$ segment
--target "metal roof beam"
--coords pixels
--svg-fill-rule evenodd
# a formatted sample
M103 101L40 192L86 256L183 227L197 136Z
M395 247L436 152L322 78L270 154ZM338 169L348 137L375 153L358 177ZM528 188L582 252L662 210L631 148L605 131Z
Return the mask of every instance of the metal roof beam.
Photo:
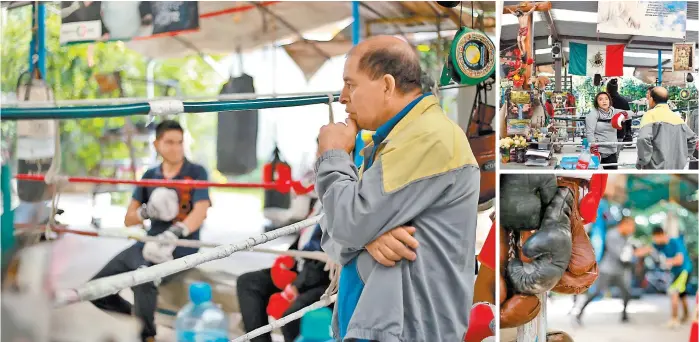
M644 46L627 46L628 49L641 50L648 50L655 51L659 50L666 51L672 51L672 43L653 41L646 41L634 40L633 45L646 45ZM624 39L610 38L599 38L579 36L563 35L558 35L562 41L567 41L574 40L592 43L597 42L609 43L624 44L629 40ZM501 46L508 46L516 43L516 40L501 40ZM534 40L547 40L549 36L535 36Z

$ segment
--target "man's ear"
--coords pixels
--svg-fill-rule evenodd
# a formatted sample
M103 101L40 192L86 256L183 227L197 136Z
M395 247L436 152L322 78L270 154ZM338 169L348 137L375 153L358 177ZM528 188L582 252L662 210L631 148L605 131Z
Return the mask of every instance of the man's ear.
M394 77L391 75L387 74L382 77L383 81L384 91L387 97L391 97L395 94L396 86L396 81Z

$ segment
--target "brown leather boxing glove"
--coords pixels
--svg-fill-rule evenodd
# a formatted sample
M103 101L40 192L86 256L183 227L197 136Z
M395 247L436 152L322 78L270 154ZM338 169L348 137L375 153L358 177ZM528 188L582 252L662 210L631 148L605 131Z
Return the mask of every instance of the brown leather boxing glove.
M533 320L538 314L541 308L541 304L537 296L515 294L503 302L500 307L500 328L511 328L520 326Z
M581 275L575 275L570 272L565 272L561 279L552 290L557 293L564 294L581 294L588 290L597 279L598 277L598 269L596 263L593 268L586 273Z
M573 244L571 259L568 266L567 270L575 275L584 275L594 267L596 263L595 253L588 236L584 229L584 225L579 210L581 180L559 177L558 180L558 185L567 187L573 193L574 201L571 218L571 229Z
M572 252L571 259L565 272L561 279L551 291L563 294L579 294L588 290L591 285L595 282L598 276L597 265L594 250L587 234L584 230L582 219L579 214L578 206L580 195L579 191L582 180L559 177L558 182L559 186L567 187L573 194L575 203L572 211L571 220L572 248Z
M571 336L566 333L562 331L549 331L551 332L547 332L547 339L546 337L547 342L574 342L574 341Z

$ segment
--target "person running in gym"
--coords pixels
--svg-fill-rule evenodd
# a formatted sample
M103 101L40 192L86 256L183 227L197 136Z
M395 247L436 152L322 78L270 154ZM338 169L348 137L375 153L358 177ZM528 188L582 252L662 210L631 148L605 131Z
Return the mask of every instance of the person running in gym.
M677 237L671 238L662 227L653 227L652 234L653 246L638 248L644 255L649 253L654 249L663 254L666 258L665 262L667 267L670 267L670 272L672 275L672 283L668 289L668 293L671 299L672 311L672 315L671 320L665 325L669 328L677 328L682 323L686 323L689 318L689 311L688 307L686 287L693 268L692 263L687 249L681 237ZM682 303L683 311L682 319L678 321L678 307L680 302Z
M606 235L603 255L599 267L599 277L596 283L596 290L588 296L576 318L577 323L582 325L582 316L587 305L600 295L608 291L612 286L616 286L621 290L623 303L623 308L621 322L628 322L627 307L631 298L632 262L632 256L641 254L634 251L628 239L635 233L635 222L633 217L629 216L624 216L615 228L610 229Z

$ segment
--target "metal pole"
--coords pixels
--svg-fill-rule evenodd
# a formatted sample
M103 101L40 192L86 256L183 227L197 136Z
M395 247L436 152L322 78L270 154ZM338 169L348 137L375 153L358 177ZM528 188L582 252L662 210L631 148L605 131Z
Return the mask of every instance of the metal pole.
M658 86L662 85L662 71L663 73L662 66L662 51L658 49Z
M29 69L30 75L34 70L35 61L36 61L40 75L37 79L46 79L46 55L47 57L46 48L46 9L45 4L39 3L38 7L33 9L33 13L36 13L36 21L32 20L32 31L35 24L38 30L33 33L32 39L30 43L29 64Z
M352 32L352 40L354 47L360 42L361 38L361 26L360 5L359 1L352 1L352 13L353 17ZM363 164L363 159L360 153L364 146L364 142L362 138L362 132L360 129L356 138L355 144L354 155L355 166L359 167Z

